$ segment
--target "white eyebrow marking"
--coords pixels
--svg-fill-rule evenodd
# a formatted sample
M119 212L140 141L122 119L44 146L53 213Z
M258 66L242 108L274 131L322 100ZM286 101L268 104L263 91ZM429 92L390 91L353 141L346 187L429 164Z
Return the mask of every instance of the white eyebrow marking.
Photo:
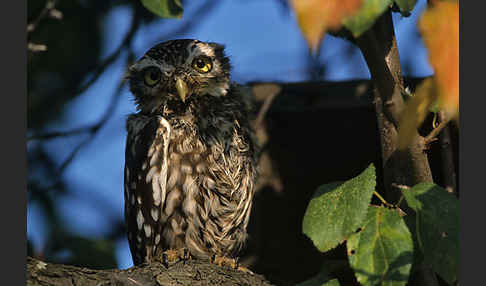
M196 49L195 47L194 52L199 52L199 54L203 54L210 57L214 57L215 55L214 48L211 46L205 43L200 43L196 44Z
M215 55L214 48L207 44L208 43L201 42L197 42L199 43L193 43L187 46L186 49L187 50L189 55L186 61L186 63L190 64L196 56L203 55L205 55L209 57L214 57ZM195 46L194 50L193 46Z

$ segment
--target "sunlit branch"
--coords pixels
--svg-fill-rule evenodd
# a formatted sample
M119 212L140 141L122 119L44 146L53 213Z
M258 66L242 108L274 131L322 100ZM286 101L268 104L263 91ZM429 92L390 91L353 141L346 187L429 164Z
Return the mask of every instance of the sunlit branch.
M57 4L58 0L48 0L45 6L36 18L27 25L27 33L29 34L36 30L39 24L46 16L50 16L59 19L63 18L62 17L62 13L59 12L61 11L56 10L55 7Z
M442 120L439 125L435 128L425 137L424 141L426 145L427 145L436 140L436 138L440 133L447 125L449 123L450 119L443 118L446 120Z

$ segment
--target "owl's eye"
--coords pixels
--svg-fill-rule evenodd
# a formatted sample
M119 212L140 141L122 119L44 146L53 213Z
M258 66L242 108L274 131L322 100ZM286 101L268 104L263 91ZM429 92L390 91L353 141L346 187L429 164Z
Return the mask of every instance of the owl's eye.
M193 68L199 72L201 73L205 73L209 72L212 68L212 63L210 58L205 56L195 58L192 64Z
M160 80L161 78L161 74L160 70L156 67L149 67L144 70L144 80L145 84L149 86L153 86L157 84Z

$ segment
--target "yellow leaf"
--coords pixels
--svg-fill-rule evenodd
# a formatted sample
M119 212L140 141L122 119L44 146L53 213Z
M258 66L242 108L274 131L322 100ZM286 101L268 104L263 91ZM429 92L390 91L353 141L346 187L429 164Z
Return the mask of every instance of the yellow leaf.
M398 132L398 149L402 150L408 147L417 133L417 129L424 120L429 111L430 106L434 103L437 97L437 86L434 78L428 78L421 83L417 88L415 95L411 97L407 104L405 109L401 115Z
M335 30L341 26L343 18L350 16L360 8L362 0L290 0L298 21L298 24L306 39L311 50L317 50L327 30L331 29Z
M418 24L419 30L423 36L425 44L429 52L429 61L434 70L439 91L438 98L441 107L451 118L457 116L459 111L459 6L458 2L435 1L433 6L425 11Z

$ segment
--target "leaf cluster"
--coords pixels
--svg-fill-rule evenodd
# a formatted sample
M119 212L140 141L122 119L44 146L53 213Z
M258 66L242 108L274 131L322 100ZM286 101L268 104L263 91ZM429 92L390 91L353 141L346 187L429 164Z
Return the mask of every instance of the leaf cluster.
M426 263L445 281L450 285L458 279L458 254L459 208L457 198L442 188L432 183L423 183L402 190L403 196L411 210L407 215L396 205L384 201L381 206L371 204L372 195L375 194L376 179L374 166L370 165L366 170L356 177L342 183L331 183L320 186L309 203L303 221L303 233L309 237L319 251L326 252L342 244L346 244L348 261L359 283L363 285L406 285L412 273L413 266ZM326 272L299 285L328 285L323 283L331 283Z

